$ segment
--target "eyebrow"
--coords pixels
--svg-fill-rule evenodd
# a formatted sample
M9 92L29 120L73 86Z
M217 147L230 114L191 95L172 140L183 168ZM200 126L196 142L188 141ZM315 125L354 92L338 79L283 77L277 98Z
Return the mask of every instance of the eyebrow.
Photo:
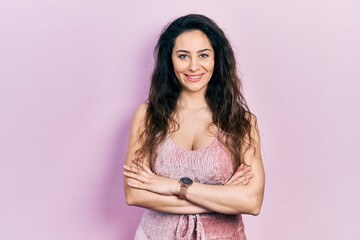
M203 49L198 51L197 52L197 53L201 53L207 51L213 51L209 49ZM190 51L184 50L177 50L176 53L181 52L190 53Z

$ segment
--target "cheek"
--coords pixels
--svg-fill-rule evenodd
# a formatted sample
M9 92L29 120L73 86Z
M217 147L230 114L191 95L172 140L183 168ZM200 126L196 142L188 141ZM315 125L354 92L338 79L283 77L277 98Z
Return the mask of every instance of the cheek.
M172 59L174 72L177 79L179 80L181 79L181 75L180 75L182 72L181 62L180 64L178 60L177 62L177 59Z
M213 60L209 60L209 61L204 62L203 66L207 71L212 72L214 69L214 62Z
M185 71L187 67L187 64L181 61L179 61L173 60L173 63L174 71L179 73Z

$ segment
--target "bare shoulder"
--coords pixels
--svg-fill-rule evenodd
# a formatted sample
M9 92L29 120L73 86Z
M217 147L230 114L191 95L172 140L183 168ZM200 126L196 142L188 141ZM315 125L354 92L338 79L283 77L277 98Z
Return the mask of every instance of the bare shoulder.
M146 112L148 108L148 104L146 103L141 103L143 104L139 105L135 112L134 116L134 120L136 119L140 119L140 120L144 118L146 114Z
M255 116L256 115L250 112L246 112L245 114L245 118L250 121L251 126L256 129L258 129L257 121L257 117Z
M146 103L142 103L144 104L139 105L135 111L133 116L132 123L132 128L136 128L138 129L143 123L144 118L145 120L146 113L148 106L148 104Z
M126 162L127 165L130 165L132 161L135 157L135 153L141 146L142 145L141 140L141 134L144 128L144 121L146 114L146 113L148 106L146 103L142 103L144 104L139 105L134 114L133 119L131 124L130 137L127 153Z
M249 112L247 112L245 113L245 117L250 123L250 135L252 139L256 142L260 142L260 133L258 125L257 117L253 113ZM249 142L248 135L245 136L245 141L248 142Z
M148 105L147 103L142 103L144 104L139 105L134 114L131 125L131 135L133 140L137 139L140 130L141 131L143 129L144 123L145 118Z

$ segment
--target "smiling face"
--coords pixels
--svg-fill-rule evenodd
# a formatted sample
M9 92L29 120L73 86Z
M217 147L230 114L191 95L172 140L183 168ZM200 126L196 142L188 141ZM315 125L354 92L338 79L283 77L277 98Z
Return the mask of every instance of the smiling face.
M172 53L172 59L175 75L183 87L183 91L198 92L205 94L206 89L214 70L214 51L210 42L206 35L202 31L194 30L193 31L185 32L181 34L176 38L174 47Z

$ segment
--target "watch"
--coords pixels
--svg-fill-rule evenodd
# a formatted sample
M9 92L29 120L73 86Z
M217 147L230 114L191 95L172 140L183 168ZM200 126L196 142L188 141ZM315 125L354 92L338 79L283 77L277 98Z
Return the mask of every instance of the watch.
M189 187L193 184L193 180L187 177L183 177L179 179L180 187L179 198L184 199L186 199L186 195L188 187Z

